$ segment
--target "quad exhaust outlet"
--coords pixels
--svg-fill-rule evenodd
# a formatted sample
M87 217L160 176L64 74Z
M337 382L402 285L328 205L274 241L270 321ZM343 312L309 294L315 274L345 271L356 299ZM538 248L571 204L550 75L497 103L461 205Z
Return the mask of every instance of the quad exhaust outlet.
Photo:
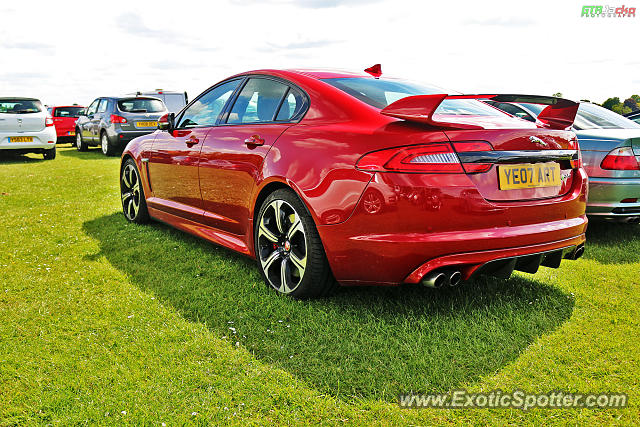
M428 274L422 279L421 284L424 286L434 288L440 288L447 285L452 287L456 286L461 283L462 275L460 271L455 270L453 271L449 271L433 272Z

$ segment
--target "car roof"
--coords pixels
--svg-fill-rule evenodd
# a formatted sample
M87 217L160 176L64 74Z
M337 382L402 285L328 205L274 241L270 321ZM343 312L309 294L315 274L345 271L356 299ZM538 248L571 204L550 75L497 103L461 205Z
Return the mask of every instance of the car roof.
M246 75L259 74L270 74L285 75L289 74L296 75L300 75L316 79L339 78L351 78L355 77L366 78L374 78L370 75L363 72L356 72L333 69L317 69L311 68L309 69L262 69L244 72L237 74L233 77Z
M40 101L40 100L36 98L22 97L0 97L0 100L15 100L34 101Z
M138 93L143 96L156 94L177 94L182 95L186 92L168 90L160 89L156 89L158 90L139 91L131 93L127 95L137 95Z
M74 107L81 108L85 108L84 106L80 105L57 105L55 106L51 106L48 108L70 108Z

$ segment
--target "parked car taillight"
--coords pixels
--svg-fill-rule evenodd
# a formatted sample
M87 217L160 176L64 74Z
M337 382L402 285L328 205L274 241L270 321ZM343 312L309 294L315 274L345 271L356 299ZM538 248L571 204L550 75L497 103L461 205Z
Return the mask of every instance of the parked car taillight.
M49 127L54 126L54 122L52 118L50 117L46 117L45 120L45 127Z
M638 170L640 167L631 147L619 147L608 153L601 163L601 168L609 170Z
M128 123L127 119L123 117L118 115L112 114L110 117L110 122L116 124L124 124Z
M357 162L356 166L361 170L378 171L414 172L433 173L465 173L458 157L449 143L435 143L433 144L393 148L372 152L365 155Z

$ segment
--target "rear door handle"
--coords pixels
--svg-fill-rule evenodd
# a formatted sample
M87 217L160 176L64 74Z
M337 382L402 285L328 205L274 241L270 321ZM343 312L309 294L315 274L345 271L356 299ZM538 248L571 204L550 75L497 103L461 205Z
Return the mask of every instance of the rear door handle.
M247 145L264 145L265 141L265 140L258 135L257 134L249 137L250 138L245 139L244 143Z

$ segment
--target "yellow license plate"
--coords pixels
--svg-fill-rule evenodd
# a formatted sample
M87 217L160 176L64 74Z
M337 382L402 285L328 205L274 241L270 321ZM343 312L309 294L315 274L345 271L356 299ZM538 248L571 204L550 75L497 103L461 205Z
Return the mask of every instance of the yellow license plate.
M8 139L10 143L19 142L33 142L33 137L9 137Z
M499 180L499 186L500 190L547 187L561 186L560 165L554 162L548 162L546 163L525 164L505 165L498 166Z
M142 128L143 127L157 127L158 123L157 121L140 121L136 123L136 127Z

